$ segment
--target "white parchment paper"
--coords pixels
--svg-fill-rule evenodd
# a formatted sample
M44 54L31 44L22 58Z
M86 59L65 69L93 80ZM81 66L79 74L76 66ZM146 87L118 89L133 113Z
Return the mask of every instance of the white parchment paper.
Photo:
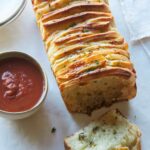
M85 115L73 114L68 113L60 95L56 82L53 75L46 55L44 49L43 43L38 29L36 23L35 18L30 0L29 0L27 6L24 11L22 15L14 22L0 29L0 51L15 50L19 50L31 54L35 57L41 62L43 67L46 71L48 77L49 83L49 89L47 97L44 105L42 109L32 117L22 120L17 121L13 121L2 118L0 118L0 150L64 150L63 140L66 136L70 135L82 127L88 124L92 119L96 118L106 111L112 108L119 108L122 113L131 121L135 123L139 126L142 131L142 146L143 150L149 150L150 144L149 140L150 130L150 61L141 44L142 43L137 43L134 45L130 45L130 49L131 57L132 61L135 66L137 73L137 82L138 92L136 98L128 103L128 102L113 105L111 108L104 108L93 113L92 118ZM128 41L129 37L129 33L125 24L123 17L121 13L119 2L118 0L111 0L111 7L119 30L122 34ZM54 126L56 128L56 132L52 135L51 130Z

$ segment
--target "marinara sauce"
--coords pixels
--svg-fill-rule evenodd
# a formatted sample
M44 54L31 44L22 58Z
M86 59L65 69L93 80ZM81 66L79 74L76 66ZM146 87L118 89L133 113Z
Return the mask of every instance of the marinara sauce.
M14 57L12 58L7 58L3 60L0 61L0 109L5 111L14 112L24 111L29 109L33 107L38 101L42 94L44 85L43 84L43 77L40 71L37 67L37 66L30 62L26 60L21 58Z

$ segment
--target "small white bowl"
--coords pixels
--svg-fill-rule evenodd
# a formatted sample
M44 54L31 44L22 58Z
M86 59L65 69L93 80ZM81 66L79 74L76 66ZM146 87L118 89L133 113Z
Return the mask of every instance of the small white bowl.
M39 109L42 105L44 101L47 94L48 88L48 84L46 74L44 70L43 70L41 66L37 61L37 60L30 55L22 52L16 51L10 51L6 52L1 52L0 55L0 60L2 60L8 58L15 57L22 58L36 65L39 69L43 77L44 82L44 86L42 95L41 96L35 105L31 108L25 111L13 112L5 111L0 109L0 116L10 119L14 120L21 119L25 118L30 116L38 110L39 110Z

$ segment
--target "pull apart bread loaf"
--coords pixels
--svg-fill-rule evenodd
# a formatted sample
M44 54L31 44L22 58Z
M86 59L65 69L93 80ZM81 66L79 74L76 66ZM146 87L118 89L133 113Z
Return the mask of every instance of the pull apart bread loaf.
M72 136L65 139L65 146L66 150L141 150L140 139L141 133L137 126L133 124L132 124L126 119L116 110L111 110L105 114L96 121L94 121L88 125L88 126L76 133Z
M136 95L136 85L135 81L136 75L132 63L130 62L130 58L128 50L128 44L124 40L124 39L118 32L114 23L113 17L110 11L107 0L34 0L32 1L37 20L38 25L41 31L45 45L47 54L53 71L60 89L62 96L67 107L70 112L90 113L94 110L104 106L108 106L115 102L118 102L131 99Z

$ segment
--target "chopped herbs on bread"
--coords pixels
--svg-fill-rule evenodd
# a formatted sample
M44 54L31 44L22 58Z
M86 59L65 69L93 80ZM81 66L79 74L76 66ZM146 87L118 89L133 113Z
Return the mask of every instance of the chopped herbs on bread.
M74 112L90 114L95 110L105 106L109 106L116 102L120 102L131 99L136 96L136 73L133 65L130 59L127 43L122 36L117 30L113 16L109 8L108 0L57 0L53 1L49 0L32 0L37 20L38 25L40 29L50 63L60 89L64 101L69 111Z
M134 126L136 125L130 123L126 118L124 118L118 110L111 110L105 114L97 120L92 122L88 126L76 133L72 136L65 139L65 146L66 150L140 150L140 139L141 133L137 126Z

